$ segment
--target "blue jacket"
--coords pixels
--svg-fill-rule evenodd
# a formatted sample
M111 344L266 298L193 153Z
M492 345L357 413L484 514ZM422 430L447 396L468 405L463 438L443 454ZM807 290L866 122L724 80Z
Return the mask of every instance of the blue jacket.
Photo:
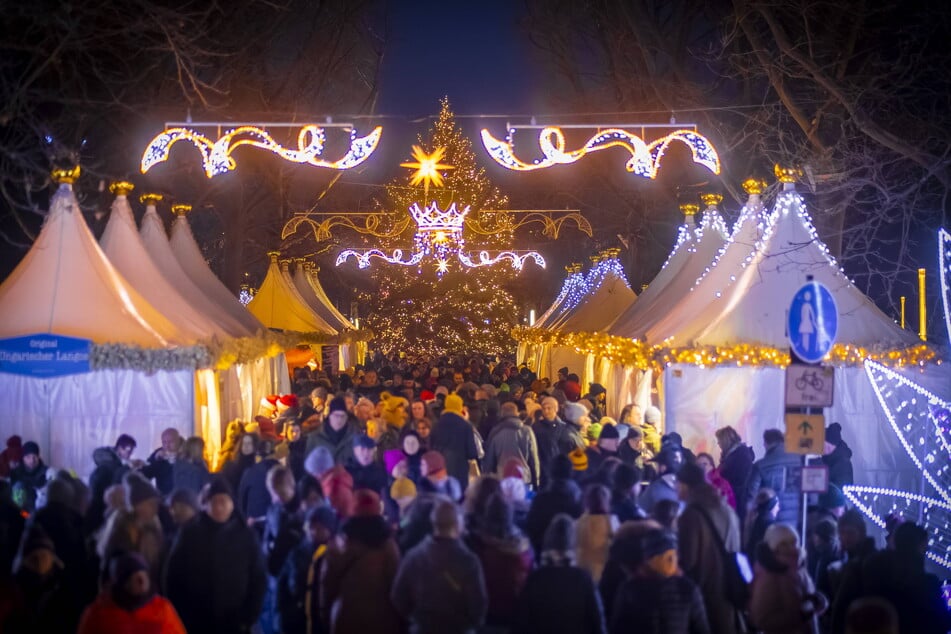
M752 469L747 487L745 502L747 507L760 489L767 487L776 491L780 507L776 520L796 527L801 523L800 512L800 502L801 496L799 484L802 462L802 457L797 454L787 453L780 443L767 450L765 456L754 463ZM741 503L739 495L736 502Z

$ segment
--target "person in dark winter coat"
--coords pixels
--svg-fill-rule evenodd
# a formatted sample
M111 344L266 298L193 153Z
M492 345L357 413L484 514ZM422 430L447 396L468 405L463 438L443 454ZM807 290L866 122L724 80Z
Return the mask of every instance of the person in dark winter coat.
M469 463L478 459L478 452L475 441L475 432L472 426L463 416L463 401L458 395L448 394L445 400L443 410L441 415L433 427L430 439L430 445L434 451L441 453L445 459L448 476L455 478L464 489L468 485L470 469Z
M896 608L901 632L913 632L917 634L944 634L951 630L951 614L942 598L941 583L936 576L925 572L925 553L928 547L929 535L925 529L910 522L902 523L894 532L894 550L879 551L867 557L863 563L862 586L862 595L866 597L883 597Z
M703 598L710 629L713 634L732 634L739 631L740 617L738 610L730 603L724 591L725 570L722 550L732 553L740 552L741 538L738 518L716 489L708 483L702 468L694 463L686 463L679 471L677 477L678 493L686 505L678 521L679 561L686 575L699 586Z
M145 465L140 471L148 480L154 480L157 490L164 496L169 495L175 487L173 479L172 468L182 444L181 436L176 428L167 428L162 432L161 437L162 446L155 450L148 458Z
M431 520L433 533L410 551L402 561L392 588L391 598L394 606L410 624L412 634L472 634L484 621L488 603L486 585L479 559L465 547L460 538L462 521L458 507L450 501L442 501L434 508Z
M601 427L600 433L596 439L596 446L587 448L586 453L588 457L588 472L593 473L597 472L603 463L610 458L614 458L620 460L619 447L621 442L619 433L616 426L612 424L606 424ZM589 433L596 427L593 423L589 428Z
M13 471L22 462L22 438L16 434L8 437L4 448L0 455L0 479L8 479Z
M262 546L268 578L267 590L260 621L262 630L267 634L278 632L281 630L277 607L278 577L291 551L302 540L304 535L302 514L300 508L300 500L296 495L296 486L290 469L279 464L270 469L267 475L266 485L272 502L268 509L264 523Z
M611 486L611 513L616 516L621 523L633 520L646 519L647 515L640 507L637 502L640 491L641 474L637 467L623 463L614 470Z
M122 483L122 478L131 469L123 462L129 459L136 445L135 441L130 436L123 434L118 439L115 447L102 447L93 451L93 460L96 466L89 479L90 494L91 498L89 508L86 515L86 525L87 533L92 533L103 524L106 507L104 496L106 491L109 487Z
M848 485L852 485L854 481L852 461L852 451L842 437L841 425L836 422L829 425L826 429L825 437L826 443L830 444L835 447L831 452L827 453L822 457L822 461L829 469L829 482L841 488Z
M13 565L25 526L25 519L22 514L21 510L13 500L13 493L12 486L6 480L0 480L0 582L9 578L12 573Z
M518 414L518 407L516 403L509 402L501 404L501 418L493 428L486 442L483 472L501 476L501 470L510 458L519 458L528 468L525 478L525 484L537 487L539 482L540 470L539 456L535 435L529 427L524 424Z
M605 615L614 615L614 601L622 584L633 574L639 570L643 562L643 537L649 532L656 530L665 530L658 522L650 519L629 521L621 525L615 534L609 550L608 559L598 585L599 592L604 608Z
M271 468L277 465L278 461L273 456L274 441L261 439L258 444L257 453L260 458L258 462L244 472L238 489L236 501L239 512L249 520L257 522L263 519L271 503L271 498L266 485L267 475Z
M554 516L564 513L573 518L579 517L583 511L580 488L572 479L572 464L566 455L556 455L550 468L550 481L533 499L526 522L528 535L536 554L536 559L541 555L545 533Z
M399 565L399 552L386 521L382 516L382 503L378 495L366 488L354 492L353 515L342 525L342 538L327 553L320 580L320 603L321 617L330 634L345 634L363 632L385 634L399 634L402 629L401 618L389 599Z
M467 535L466 543L480 561L488 593L488 608L486 623L488 627L503 628L510 627L517 599L533 566L533 551L528 540L515 525L512 507L501 492L490 495L482 520L477 523L477 528Z
M584 443L580 436L571 432L568 428L566 423L558 417L558 401L553 397L546 397L541 400L541 418L534 423L531 428L535 436L541 473L540 484L543 488L547 483L549 475L548 469L551 464L551 460L557 455L566 454L577 448L584 448Z
M828 570L830 588L834 596L831 619L831 631L835 634L842 634L845 630L845 624L849 606L862 595L862 589L865 581L864 562L876 552L875 540L867 535L867 527L861 513L854 508L843 513L838 522L838 533L843 555L842 560L831 565Z
M685 461L682 451L674 446L665 446L655 457L652 462L656 465L658 475L641 493L638 499L639 506L648 514L652 513L655 504L661 500L678 500L678 496L676 484L676 475Z
M288 450L287 465L291 470L295 480L299 482L306 472L304 466L306 455L306 447L307 441L302 435L302 430L299 419L291 422L285 427L286 444Z
M530 573L516 606L511 634L532 634L538 632L570 632L580 634L602 634L606 632L604 613L596 586L587 572L574 565L573 559L575 530L573 519L565 514L559 514L551 522L545 534L542 551L541 566Z
M754 459L754 450L743 442L741 438L734 428L727 426L717 430L715 434L717 443L721 451L719 470L719 475L728 482L733 492L736 503L736 510L741 521L745 517L747 500L745 496L747 490L746 486L750 476Z
M754 499L761 488L770 488L775 492L779 500L779 513L776 518L778 522L795 526L800 520L800 501L799 482L793 475L802 465L802 456L785 452L783 432L775 429L769 429L764 432L763 437L766 453L762 458L754 463L747 486L745 496L737 495L738 507L742 498L748 506Z
M278 579L277 596L277 606L281 621L281 631L287 634L322 634L326 631L319 617L319 587L320 573L329 543L336 533L338 522L334 511L325 505L310 509L305 520L305 537L291 552L284 564Z
M46 477L47 467L41 458L38 443L31 441L23 443L21 463L12 471L10 479L12 484L31 488L36 491L46 486Z
M749 519L748 529L746 533L746 539L744 547L744 551L751 561L755 558L758 545L764 540L767 529L776 522L776 518L779 512L779 501L773 489L764 488L758 492L751 510L753 514Z
M249 433L242 433L235 443L234 449L231 455L221 468L220 473L228 482L233 491L238 491L243 474L257 462L257 449L260 439L257 434Z
M630 631L632 624L637 624L637 631L646 634L710 634L702 597L697 586L679 571L677 556L677 538L672 532L661 530L651 530L642 539L642 560L635 569L628 568L629 579L619 589L611 615L610 630L611 634L623 634Z
M345 401L342 397L335 397L330 402L327 416L324 422L318 429L307 436L306 449L305 453L309 456L317 447L324 447L328 449L336 465L342 466L347 464L353 456L353 439L356 434L354 426L350 424Z
M385 469L375 457L376 449L376 443L371 437L365 434L354 437L353 459L346 465L346 470L353 476L353 489L369 489L382 496L387 483L387 475Z
M215 478L203 493L203 513L183 527L168 557L165 586L166 594L177 610L188 632L240 633L249 631L258 619L266 588L265 563L255 535L235 508L229 485L223 478Z

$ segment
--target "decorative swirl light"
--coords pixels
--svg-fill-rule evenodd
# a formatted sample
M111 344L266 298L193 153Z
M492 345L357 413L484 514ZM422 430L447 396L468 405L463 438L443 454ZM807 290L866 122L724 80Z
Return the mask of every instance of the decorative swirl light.
M717 153L711 142L694 130L684 129L675 130L667 135L648 144L638 136L621 129L613 128L602 131L591 138L579 149L572 151L565 151L566 144L564 134L559 127L544 127L539 134L539 146L545 158L527 163L515 157L513 139L514 129L510 130L505 140L496 139L486 128L481 133L483 144L489 155L502 166L515 171L530 171L577 162L588 153L620 146L630 153L631 157L624 166L627 171L651 179L656 177L662 158L671 144L676 141L683 143L690 149L692 160L716 174L720 174L720 161Z
M407 266L413 266L417 265L422 261L424 254L422 251L417 251L411 255L409 260L403 260L403 251L400 249L394 249L392 256L388 256L382 251L378 249L372 249L365 251L357 251L352 249L348 249L341 252L336 259L336 266L339 266L347 261L351 257L356 258L360 269L367 269L370 265L370 260L373 258L381 259L391 264Z
M531 259L541 268L545 268L546 263L542 255L536 252L528 252L523 254L519 254L512 251L504 251L493 256L484 250L479 252L479 258L478 262L473 261L470 256L461 251L458 252L458 259L466 266L470 268L474 268L493 265L506 260L511 261L512 267L517 270L521 271L526 260Z
M189 141L201 152L203 166L208 178L234 170L236 166L232 153L237 147L248 145L273 152L287 161L331 169L344 170L357 166L367 160L377 147L382 133L382 127L376 127L367 136L357 137L355 129L350 132L350 146L346 155L337 161L329 161L318 158L323 152L325 141L324 129L316 125L304 125L298 133L298 149L285 148L277 142L263 128L248 125L235 128L214 141L195 131L187 128L171 128L154 137L144 152L141 162L141 173L146 173L156 164L167 160L172 146L179 141Z

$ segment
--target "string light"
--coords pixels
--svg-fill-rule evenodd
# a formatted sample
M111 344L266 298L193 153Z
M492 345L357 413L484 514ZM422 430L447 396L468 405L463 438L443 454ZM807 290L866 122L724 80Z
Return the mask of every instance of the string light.
M865 369L881 406L893 430L910 457L925 478L946 501L951 503L951 496L940 482L948 483L951 452L947 437L949 430L943 429L936 414L940 411L948 412L951 405L916 383L874 361L867 361Z
M531 326L540 327L563 312L569 310L578 304L583 295L584 276L581 271L581 263L573 263L566 267L567 276L559 293L551 306Z
M350 146L346 156L336 161L328 161L318 158L324 150L325 138L324 129L316 125L304 125L298 135L298 149L289 149L276 142L264 129L254 126L241 126L228 132L216 141L188 128L169 128L158 135L148 144L141 161L141 173L146 173L156 164L167 160L172 146L179 141L188 141L200 151L204 169L208 178L234 170L237 166L231 153L238 147L246 145L270 151L288 161L337 170L345 170L356 166L367 160L377 147L382 133L382 127L378 126L364 137L357 137L355 129L350 132Z
M254 298L254 294L248 285L241 285L238 297L240 303L245 306Z
M483 144L489 155L502 166L515 171L531 171L576 162L589 153L620 146L631 154L625 166L626 171L651 179L656 177L662 158L671 144L676 141L684 144L690 149L692 160L716 174L720 174L720 162L717 152L710 141L695 131L684 129L677 130L648 144L638 136L624 130L613 128L599 132L588 140L579 150L565 151L566 144L564 134L559 127L545 127L540 132L538 142L544 158L528 163L522 161L515 156L513 139L514 129L510 130L505 140L496 139L488 130L483 129L481 133Z
M951 233L942 228L940 228L938 238L939 264L939 274L942 292L942 298L946 331L951 341Z
M886 529L885 518L891 515L907 518L921 516L921 522L928 534L928 548L925 555L936 563L947 568L951 567L951 503L915 493L895 489L874 487L848 485L843 488L843 492L850 502L880 528Z

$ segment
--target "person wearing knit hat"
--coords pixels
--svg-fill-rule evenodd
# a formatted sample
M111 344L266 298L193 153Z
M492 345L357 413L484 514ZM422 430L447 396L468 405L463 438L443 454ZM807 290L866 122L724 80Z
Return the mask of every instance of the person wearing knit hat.
M167 497L167 504L170 515L176 527L179 528L198 514L201 510L198 494L190 489L180 488L175 490Z
M401 517L405 514L408 507L417 497L417 487L409 478L403 477L395 479L389 490L390 497L397 505L399 509Z
M356 433L355 427L350 422L346 402L343 397L333 397L328 406L328 413L322 425L307 437L305 454L310 455L312 451L318 447L324 447L328 449L333 457L335 464L344 465L348 463L353 455L353 439Z
M588 445L592 447L597 446L598 440L602 432L602 427L600 423L596 422L589 424L585 434Z
M458 480L447 473L446 460L440 452L432 450L423 455L421 461L421 476L434 488L436 492L445 495L456 502L462 498L463 490Z
M658 501L665 499L679 501L678 490L678 480L677 475L684 463L683 456L679 449L672 447L665 447L663 451L652 459L652 463L656 468L658 476L644 490L641 494L638 502L642 509L650 515L653 511L653 507ZM704 482L706 481L700 468L701 475Z
M573 470L575 473L576 480L578 478L586 472L588 468L588 458L584 448L576 448L569 453L568 456L571 461Z
M377 445L372 438L365 434L354 437L354 457L345 467L352 477L354 490L369 489L380 495L387 484L387 473L382 465L376 458Z
M581 388L580 384L574 381L565 381L562 385L561 389L564 393L567 400L573 403L577 402L581 397Z
M831 451L826 451L821 460L829 469L829 482L840 488L854 484L854 477L852 461L852 450L842 438L842 427L838 422L834 422L827 427L825 437L827 446L832 446Z
M37 491L45 486L47 481L47 468L40 456L39 445L33 441L28 441L22 445L22 455L20 464L12 470L10 478L11 482L14 486L19 485L23 487L28 487Z
M448 475L455 479L464 488L468 484L470 474L480 456L476 443L476 431L467 419L462 398L457 394L450 394L446 396L442 413L434 425L430 437L430 447L434 450L440 452L444 458Z
M354 515L345 521L340 529L344 537L335 548L328 548L321 577L321 616L331 632L379 632L387 634L401 632L402 623L389 598L400 558L399 549L394 540L389 524L383 516L380 496L369 490L355 491Z
M185 628L169 600L157 594L155 585L149 576L147 563L138 553L120 553L110 558L107 564L109 583L94 603L85 610L78 631L81 634L153 631L171 634L185 632Z
M589 446L586 451L588 456L590 473L596 473L607 459L612 458L619 459L619 436L616 426L611 424L603 425L599 423L592 423L587 430Z

